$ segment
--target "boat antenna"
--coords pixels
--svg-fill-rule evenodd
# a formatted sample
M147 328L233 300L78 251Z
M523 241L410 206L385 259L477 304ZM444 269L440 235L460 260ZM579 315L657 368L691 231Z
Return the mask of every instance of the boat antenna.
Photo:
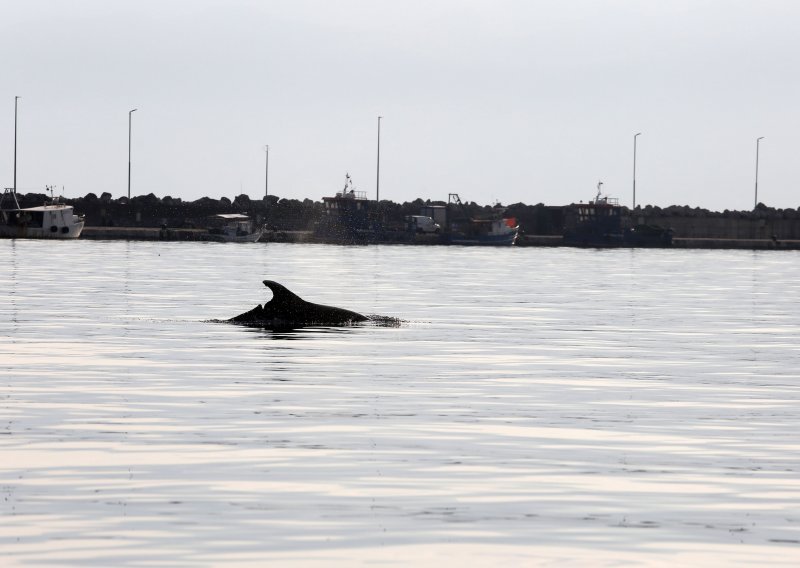
M598 181L597 188L597 195L595 199L595 201L599 203L600 202L601 194L601 187L603 184L603 182L602 181Z

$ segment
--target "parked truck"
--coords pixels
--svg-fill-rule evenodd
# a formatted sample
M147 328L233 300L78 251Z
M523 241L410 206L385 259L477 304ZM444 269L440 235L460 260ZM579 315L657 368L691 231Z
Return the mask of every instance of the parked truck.
M430 233L439 234L441 230L440 225L435 222L432 217L419 215L406 216L407 228L410 232L421 233Z

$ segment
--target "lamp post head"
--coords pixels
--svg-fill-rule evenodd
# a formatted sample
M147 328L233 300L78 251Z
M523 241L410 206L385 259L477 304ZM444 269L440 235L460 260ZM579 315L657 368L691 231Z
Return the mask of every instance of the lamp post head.
M643 133L639 132L635 134L634 138L637 137Z
M758 137L757 140L757 142L760 141L760 140L766 138L762 136L763 137Z
M133 112L137 111L138 109L135 108L135 109L130 110L129 113L130 115Z

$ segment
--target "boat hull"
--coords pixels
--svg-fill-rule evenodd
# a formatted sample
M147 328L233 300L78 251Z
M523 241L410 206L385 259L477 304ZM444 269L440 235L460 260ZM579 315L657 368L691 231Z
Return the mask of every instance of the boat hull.
M245 235L235 235L213 234L209 234L209 240L217 242L251 243L259 241L263 234L263 231L258 231Z
M500 232L494 232L475 234L471 234L451 233L448 237L449 244L472 246L511 246L515 244L518 237L517 227L513 227L515 228Z
M14 227L4 226L0 226L0 238L15 238L38 239L54 239L59 240L79 238L84 226L83 222L69 227L62 227L55 232L38 228L20 226Z
M516 235L510 235L484 236L473 238L452 236L449 240L451 244L469 246L510 246L514 244L516 239Z

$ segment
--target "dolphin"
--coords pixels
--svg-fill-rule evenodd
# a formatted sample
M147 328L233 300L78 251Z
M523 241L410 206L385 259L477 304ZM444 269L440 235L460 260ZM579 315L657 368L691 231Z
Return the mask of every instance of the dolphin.
M370 318L355 312L341 308L307 302L277 282L269 280L263 280L264 285L270 289L273 295L270 301L232 318L228 322L274 329L288 329L306 326L319 325L330 325L339 326L368 321Z

